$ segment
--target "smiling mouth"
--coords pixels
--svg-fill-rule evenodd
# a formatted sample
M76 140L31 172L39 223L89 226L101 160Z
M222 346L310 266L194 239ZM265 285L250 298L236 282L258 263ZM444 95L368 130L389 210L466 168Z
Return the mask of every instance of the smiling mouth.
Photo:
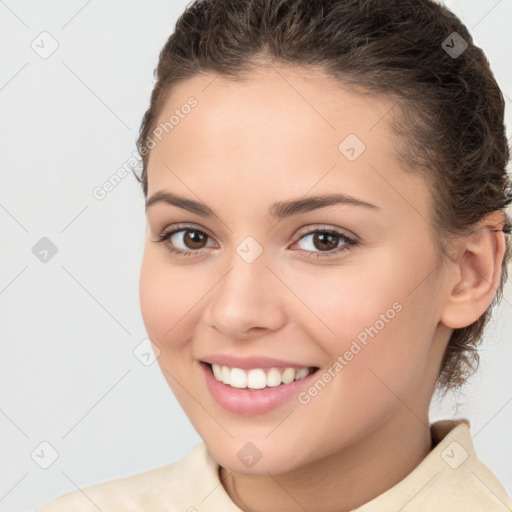
M266 368L254 368L249 370L204 362L201 363L206 365L216 380L225 384L233 388L253 390L258 390L285 385L304 378L319 370L316 366L295 368L291 367L281 368L274 367Z

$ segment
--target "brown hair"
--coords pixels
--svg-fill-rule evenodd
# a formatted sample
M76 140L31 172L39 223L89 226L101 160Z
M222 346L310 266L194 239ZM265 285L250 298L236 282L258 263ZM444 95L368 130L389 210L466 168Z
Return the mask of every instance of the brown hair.
M477 222L492 211L501 210L504 216L503 232L510 232L510 219L505 208L511 202L510 183L506 170L509 152L504 122L504 100L483 51L475 45L465 25L448 8L429 0L250 0L196 0L185 9L160 53L150 105L142 120L137 146L142 162L141 184L146 198L148 189L147 179L148 143L172 85L201 73L218 73L237 81L254 68L275 62L317 69L362 94L386 94L397 102L388 115L388 121L399 142L398 155L411 172L421 173L432 190L432 218L428 220L442 261L446 243L471 232ZM459 387L477 368L479 360L476 349L493 308L501 299L512 249L507 236L507 243L499 284L492 302L484 314L471 325L453 331L445 353L436 388L445 391Z

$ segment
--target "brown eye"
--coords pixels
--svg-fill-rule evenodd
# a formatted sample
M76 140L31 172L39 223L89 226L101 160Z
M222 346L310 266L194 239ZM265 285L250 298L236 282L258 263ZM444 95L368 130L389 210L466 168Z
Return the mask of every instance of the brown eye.
M306 242L299 252L306 253L308 256L317 258L333 256L356 247L359 243L358 239L350 237L342 232L335 229L324 229L311 230L300 237L296 244ZM178 225L163 232L155 237L154 241L158 243L163 243L167 250L174 255L182 257L189 256L198 256L203 254L203 249L207 247L208 241L212 240L210 236L202 230L190 225Z
M171 253L181 256L193 256L202 252L202 249L206 247L209 235L203 231L192 226L181 226L174 229L169 229L156 236L154 241L158 243L163 243L167 250Z
M184 232L186 233L183 237L183 242L186 246L187 249L202 249L205 245L205 241L209 238L206 234L197 230L193 230L187 229L188 230L183 230L176 233Z
M338 240L340 236L336 234L325 232L317 232L313 237L312 242L314 246L320 250L331 250L337 248L338 244Z
M310 231L301 237L297 243L303 242L303 251L310 253L311 256L316 256L316 257L333 255L341 251L349 249L353 246L357 245L357 240L353 239L342 233L335 230L318 229L316 230Z

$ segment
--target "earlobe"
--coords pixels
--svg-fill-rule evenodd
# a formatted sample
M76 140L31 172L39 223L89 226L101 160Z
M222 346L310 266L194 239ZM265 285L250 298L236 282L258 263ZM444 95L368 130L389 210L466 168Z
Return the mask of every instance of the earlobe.
M454 329L466 327L476 321L488 308L494 297L501 278L501 269L506 247L505 235L501 230L496 228L496 224L504 221L501 212L497 211L484 219L476 228L473 233L465 238L462 245L462 254L458 261L453 260L452 273L454 281L447 284L448 289L440 320L446 326Z

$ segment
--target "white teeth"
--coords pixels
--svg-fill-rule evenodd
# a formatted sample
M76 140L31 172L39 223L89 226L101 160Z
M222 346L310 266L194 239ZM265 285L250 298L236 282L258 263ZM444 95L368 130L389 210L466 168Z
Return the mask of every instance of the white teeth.
M253 369L248 372L247 387L254 389L263 389L266 385L266 379L265 372L261 369Z
M267 372L260 368L248 370L249 371L238 368L231 368L227 366L221 366L217 364L212 364L212 368L215 379L236 388L262 389L266 387L275 387L281 384L287 384L305 377L311 373L308 367L297 369L290 367L281 372L278 368L270 368Z
M222 374L222 381L226 384L230 384L230 372L231 374L229 367L224 366L221 368Z
M282 375L282 382L286 384L287 384L293 381L295 376L295 369L291 368L286 368Z
M295 374L295 380L298 380L308 375L309 371L307 368L300 368Z
M212 368L215 378L220 381L223 381L222 375L223 377L223 372L220 366L216 364L215 364L211 366L213 367Z
M247 388L247 375L245 371L241 369L237 368L232 368L230 374L229 384L233 387L240 388Z
M281 375L280 371L276 368L271 368L268 372L266 376L266 385L270 387L273 387L277 386L281 384Z

